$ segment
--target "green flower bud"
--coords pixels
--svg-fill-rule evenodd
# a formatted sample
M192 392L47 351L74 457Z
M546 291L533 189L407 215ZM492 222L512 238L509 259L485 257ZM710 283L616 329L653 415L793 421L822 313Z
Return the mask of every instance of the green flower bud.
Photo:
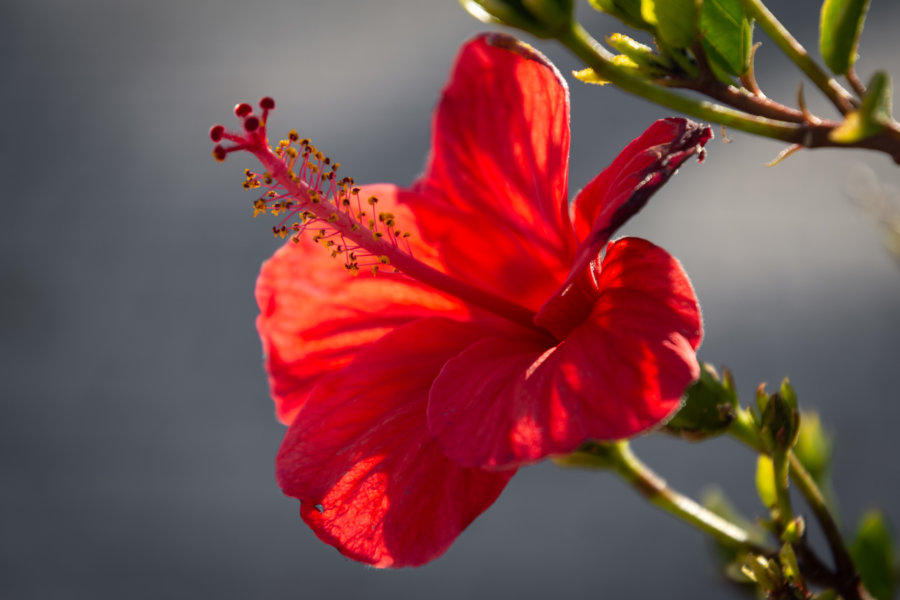
M781 577L777 564L774 560L769 560L762 556L750 555L742 567L742 570L745 575L765 590L774 590L780 587L780 581Z
M800 570L795 552L789 543L784 543L779 553L779 558L785 579L791 582L797 582L801 580Z
M781 537L784 542L793 543L799 542L803 538L805 531L805 522L802 516L800 516L789 522L782 533Z
M786 451L792 448L796 442L800 426L800 414L797 408L797 398L787 379L785 379L779 391L770 396L766 394L761 385L757 395L757 403L760 408L762 433L768 447L772 450Z

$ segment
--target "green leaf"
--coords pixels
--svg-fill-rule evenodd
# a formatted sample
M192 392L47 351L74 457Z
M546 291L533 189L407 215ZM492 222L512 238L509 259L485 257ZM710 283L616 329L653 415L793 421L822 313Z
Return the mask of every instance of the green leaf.
M776 504L777 500L777 495L775 485L774 467L771 458L765 455L760 455L758 459L756 475L756 483L757 489L760 499L765 506L770 508Z
M820 50L826 65L836 74L844 76L856 60L859 38L863 28L865 17L870 0L824 0L821 11L820 28Z
M700 14L700 30L705 51L713 64L731 75L742 76L749 70L752 47L753 22L746 16L742 0L704 0Z
M696 28L697 20L695 0L641 0L641 16L646 22L656 26L657 33L665 44L676 49L686 48L692 45L696 37Z
M895 565L896 559L892 536L887 523L879 511L870 511L862 517L856 538L849 550L866 588L877 600L891 600L897 590L897 574Z
M832 131L828 137L832 140L841 143L855 143L880 132L892 121L892 88L890 79L887 73L883 71L878 71L873 76L869 84L860 108L847 114L843 123Z

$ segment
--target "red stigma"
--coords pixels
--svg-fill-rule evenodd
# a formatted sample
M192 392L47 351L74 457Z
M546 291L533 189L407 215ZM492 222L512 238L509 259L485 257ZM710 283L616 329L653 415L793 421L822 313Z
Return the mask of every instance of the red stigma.
M254 116L249 116L244 120L243 125L244 129L249 133L254 131L258 129L260 125L260 119Z
M234 109L234 113L237 117L242 118L247 116L252 113L253 109L251 105L247 103L238 103Z
M211 127L209 131L209 136L212 141L217 143L220 142L223 137L225 130L225 126L218 124Z
M259 102L259 105L261 109L266 111L271 110L275 108L275 102L273 98L267 96L262 98Z
M215 160L219 162L224 162L225 158L226 158L227 152L221 145L218 145L213 148L212 154Z

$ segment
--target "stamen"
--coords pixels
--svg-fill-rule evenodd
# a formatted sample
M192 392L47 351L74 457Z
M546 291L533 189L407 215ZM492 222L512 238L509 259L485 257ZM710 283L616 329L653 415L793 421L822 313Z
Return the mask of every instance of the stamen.
M285 238L290 235L295 244L309 227L315 232L312 238L334 257L343 257L345 269L355 276L363 268L368 268L374 277L385 266L443 292L533 329L545 331L533 324L534 312L515 303L445 274L415 259L409 241L410 233L397 230L396 216L392 213L377 210L378 198L370 195L365 202L371 209L370 217L360 199L361 188L355 187L352 176L337 180L336 173L340 166L293 130L272 149L267 138L267 114L276 107L273 98L265 97L258 101L262 114L258 117L249 103L236 104L234 115L242 121L242 132L227 131L223 125L214 125L208 134L215 145L212 154L217 161L224 161L229 153L245 150L253 154L266 170L260 174L247 169L242 186L246 189L264 188L265 192L252 203L254 218L262 213L287 216L271 229L275 237ZM221 145L223 140L234 144L230 146Z

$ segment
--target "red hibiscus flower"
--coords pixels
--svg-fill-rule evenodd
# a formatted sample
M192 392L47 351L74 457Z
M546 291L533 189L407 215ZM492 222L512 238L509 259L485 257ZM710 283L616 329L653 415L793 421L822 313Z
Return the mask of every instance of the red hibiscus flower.
M278 417L290 426L277 457L277 478L285 493L301 500L301 516L320 538L352 558L382 567L422 564L442 554L472 520L494 502L518 466L555 454L572 452L585 441L627 438L657 425L678 409L684 389L699 373L695 351L702 337L700 313L692 287L678 262L662 249L640 238L609 239L692 154L701 157L711 130L680 118L657 121L568 204L569 107L567 85L552 65L536 51L508 36L489 33L463 47L435 114L432 152L425 174L408 190L389 185L355 187L350 178L338 179L335 165L294 133L271 150L264 125L275 102L263 98L259 117L245 103L235 108L245 131L211 130L219 158L239 149L252 152L266 169L264 174L247 173L246 187L267 189L255 209L289 216L273 230L293 238L263 266L257 285L258 323Z

